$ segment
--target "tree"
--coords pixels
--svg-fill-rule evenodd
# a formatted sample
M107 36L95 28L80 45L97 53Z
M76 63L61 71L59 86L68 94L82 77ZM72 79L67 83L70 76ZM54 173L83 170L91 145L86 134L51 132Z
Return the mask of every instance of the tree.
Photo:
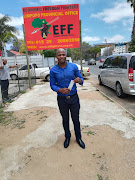
M90 54L89 50L91 46L87 43L85 42L83 42L82 45L82 53L83 59L88 60L90 58Z
M43 50L42 54L44 54L44 57L55 57L56 55L56 49L51 49L53 50Z
M101 50L98 46L92 46L94 47L90 47L89 52L91 57L95 59L96 59L97 55Z
M114 47L107 47L104 49L103 56L108 56L113 54Z
M7 43L12 42L12 41L15 37L16 36L12 33L17 33L18 32L16 28L7 24L10 20L11 22L11 18L8 16L6 15L1 18L0 19L0 43L1 41L0 45L2 46L3 43ZM0 48L2 48L1 46Z
M128 50L132 52L135 52L135 37L133 37L132 42L131 40L130 46Z
M131 6L132 9L133 7L134 19L133 25L132 32L131 38L132 40L135 35L135 0L127 0L128 4L129 2Z
M21 45L24 44L24 40L22 39L17 39L17 38L13 40L13 46L11 46L11 50L19 52L20 50Z
M86 60L90 57L90 54L89 50L91 46L87 43L85 42L83 42L82 45L82 58ZM74 48L70 49L70 55L73 60L80 60L81 56L80 52L80 48Z

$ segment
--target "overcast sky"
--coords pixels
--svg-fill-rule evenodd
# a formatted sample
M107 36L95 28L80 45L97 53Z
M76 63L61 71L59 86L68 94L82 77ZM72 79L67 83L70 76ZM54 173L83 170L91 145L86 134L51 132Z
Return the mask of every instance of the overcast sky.
M115 42L113 43L128 42L131 40L131 34L133 22L133 10L127 2L126 0L71 0L48 0L50 1L44 0L3 0L0 4L0 17L4 15L9 15L12 19L12 20L9 25L13 25L19 29L19 34L18 38L23 38L22 26L23 22L22 11L22 7L45 6L51 5L72 4L78 4L79 2L79 14L80 12L79 18L81 19L82 25L82 37L83 41L87 42L91 45L99 43L105 43L106 38L108 43Z

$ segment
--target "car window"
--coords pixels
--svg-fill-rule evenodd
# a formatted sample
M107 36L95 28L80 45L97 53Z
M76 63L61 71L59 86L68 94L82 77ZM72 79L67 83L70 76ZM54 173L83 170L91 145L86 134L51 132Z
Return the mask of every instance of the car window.
M106 59L103 65L104 68L111 68L112 66L112 61L114 58L115 57L110 57Z
M21 66L20 70L27 70L27 65L26 65L22 67ZM33 68L31 67L33 66L29 65L29 69Z
M112 66L116 68L121 68L126 69L127 67L127 58L124 56L117 56L117 58L116 56L112 62Z
M124 56L122 56L122 64L121 68L123 69L127 69L127 58Z
M115 57L111 57L107 58L103 65L103 67L112 68L121 68L126 69L127 67L127 58L124 56L117 56Z
M129 67L133 68L134 71L135 69L135 56L132 56L130 62Z
M108 66L109 58L107 58L103 64L103 67L106 68Z
M27 65L26 65L22 67L21 66L20 70L26 70L27 69Z
M113 68L119 68L120 66L121 64L122 66L122 58L120 56L116 56L113 60L112 58L111 65Z

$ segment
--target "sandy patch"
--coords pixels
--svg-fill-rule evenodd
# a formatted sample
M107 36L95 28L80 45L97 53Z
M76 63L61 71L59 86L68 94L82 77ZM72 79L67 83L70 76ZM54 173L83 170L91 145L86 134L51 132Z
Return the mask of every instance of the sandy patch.
M30 133L36 130L51 114L56 112L56 109L47 107L40 107L36 108L33 108L25 110L21 110L14 112L12 116L14 117L12 123L11 123L7 126L0 126L0 149L4 149L3 148L15 145L20 142L21 142L22 139Z
M100 180L101 178L104 180L135 180L135 173L134 175L135 168L135 156L134 152L135 148L134 146L135 140L133 139L128 140L122 137L122 132L118 131L107 126L95 126L91 128L84 128L83 126L82 132L83 138L85 142L86 146L85 150L81 149L76 142L74 137L74 133L72 131L72 137L70 145L68 149L64 149L63 146L64 136L60 136L56 144L49 148L30 149L26 156L26 160L25 167L21 169L16 173L12 173L10 180L35 180L39 179L42 180L46 179L53 180L76 180L74 179L83 180Z

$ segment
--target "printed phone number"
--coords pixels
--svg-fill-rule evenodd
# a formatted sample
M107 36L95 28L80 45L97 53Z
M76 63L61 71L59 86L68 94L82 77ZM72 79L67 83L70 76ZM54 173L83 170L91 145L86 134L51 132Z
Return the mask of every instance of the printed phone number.
M72 42L80 42L80 38L70 38L68 39L58 39L57 42L59 43Z

